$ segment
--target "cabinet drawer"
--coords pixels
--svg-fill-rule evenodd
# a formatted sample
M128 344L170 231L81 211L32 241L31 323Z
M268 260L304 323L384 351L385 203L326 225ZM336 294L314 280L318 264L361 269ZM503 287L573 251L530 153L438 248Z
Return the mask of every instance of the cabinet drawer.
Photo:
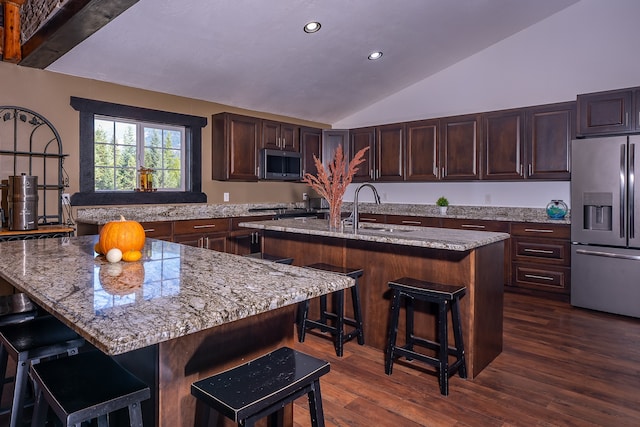
M140 222L145 232L145 236L151 238L171 238L172 234L172 222L168 221L157 221L153 222Z
M411 226L434 227L440 227L440 218L434 217L407 216L396 215L387 215L387 224L407 225Z
M194 220L176 221L174 227L174 234L206 233L228 231L229 227L229 218L216 218L214 219L202 219Z
M359 216L359 222L380 223L384 224L385 222L386 224L386 215L384 214L374 214L360 213Z
M466 230L479 231L504 232L509 233L509 223L505 222L484 220L469 220L449 218L442 218L442 227L447 228L462 229Z
M513 276L512 285L523 288L536 289L551 292L569 294L570 288L570 267L559 267L544 265L514 263L512 272Z
M570 265L570 241L538 239L528 239L517 237L512 237L512 248L514 261L527 261L555 263L568 266Z
M545 238L558 239L570 239L570 225L566 224L527 223L511 223L511 234L514 236L524 236Z

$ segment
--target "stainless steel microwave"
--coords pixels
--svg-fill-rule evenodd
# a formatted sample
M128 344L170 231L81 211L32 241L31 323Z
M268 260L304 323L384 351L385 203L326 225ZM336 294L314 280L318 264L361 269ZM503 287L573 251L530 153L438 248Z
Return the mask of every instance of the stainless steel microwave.
M302 158L301 153L268 149L262 149L260 152L260 179L271 180L302 180Z

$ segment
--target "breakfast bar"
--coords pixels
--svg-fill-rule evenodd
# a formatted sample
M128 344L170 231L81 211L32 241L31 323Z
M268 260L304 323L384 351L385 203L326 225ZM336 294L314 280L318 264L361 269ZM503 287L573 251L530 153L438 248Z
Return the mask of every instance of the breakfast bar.
M351 226L346 226L341 230L330 230L327 221L316 219L285 219L281 220L239 223L242 226L264 230L263 251L278 256L295 253L295 265L322 263L343 266L358 266L365 271L359 283L364 321L365 344L381 349L385 348L389 321L390 295L388 282L404 276L437 283L467 286L467 293L461 300L461 309L468 378L474 378L502 351L503 311L503 275L504 241L510 237L505 233L382 224L361 224L356 234ZM435 338L433 308L425 304L420 306L416 301L415 334L431 339ZM404 323L400 323L399 337L404 335ZM346 308L352 303L345 303Z
M354 285L353 280L343 276L285 265L147 238L142 261L110 263L93 251L98 236L88 236L0 242L0 277L78 333L99 350L114 357L152 387L152 397L143 406L145 425L168 426L194 426L195 400L190 394L190 383L292 342L296 303Z

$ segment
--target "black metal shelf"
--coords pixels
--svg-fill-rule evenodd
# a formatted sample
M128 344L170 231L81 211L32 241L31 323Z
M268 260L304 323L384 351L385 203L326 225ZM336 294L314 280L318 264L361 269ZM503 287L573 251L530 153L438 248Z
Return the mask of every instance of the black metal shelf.
M14 106L0 106L0 162L1 180L8 179L8 176L24 174L38 176L38 225L48 225L63 224L63 217L62 194L68 185L63 165L64 158L68 156L62 152L62 142L59 134L53 125L45 118L39 114L26 108ZM4 180L1 185L3 192L2 202L6 212L6 185Z

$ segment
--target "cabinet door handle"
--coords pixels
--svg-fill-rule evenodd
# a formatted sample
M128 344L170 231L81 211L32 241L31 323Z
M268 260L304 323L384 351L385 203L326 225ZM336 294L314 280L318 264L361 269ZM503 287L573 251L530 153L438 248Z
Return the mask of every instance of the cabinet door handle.
M628 126L629 113L627 111L625 114L625 126Z
M483 229L487 228L483 225L467 224L462 224L461 227L466 228Z
M207 224L205 225L194 225L193 228L194 229L214 228L217 226L214 224Z
M406 220L401 220L402 224L415 225L421 225L421 223L420 221Z
M441 178L444 178L446 176L446 172L445 167L442 167Z
M553 254L554 253L552 250L534 249L526 248L525 247L524 252L537 253L549 254Z
M554 279L554 278L547 276L543 276L531 274L525 274L526 279L527 278L534 279L546 280L549 281L553 281Z
M362 222L377 222L377 219L373 218L359 218L359 221Z
M144 232L147 233L156 231L155 228L151 228L147 229L144 229Z
M523 172L524 168L523 169L523 164L520 164L519 171L519 175L522 176L523 176Z
M529 177L532 176L533 172L532 174L532 165L530 162L528 165L528 175Z
M527 228L526 227L525 232L543 233L553 233L553 230L547 229L533 229Z

